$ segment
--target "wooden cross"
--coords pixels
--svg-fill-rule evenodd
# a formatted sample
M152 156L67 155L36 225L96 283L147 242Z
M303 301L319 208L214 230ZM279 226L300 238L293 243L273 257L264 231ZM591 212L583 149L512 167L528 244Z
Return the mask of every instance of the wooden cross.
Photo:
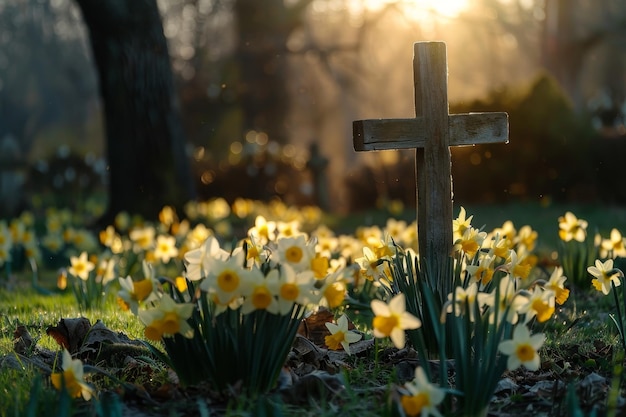
M418 238L421 265L428 264L430 275L439 275L434 283L444 299L452 289L452 277L442 280L453 244L452 221L452 187L450 146L508 142L508 114L503 112L490 113L448 114L446 45L442 42L420 42L414 44L414 74L416 119L384 119L353 121L353 138L355 151L362 151L416 148L417 210Z

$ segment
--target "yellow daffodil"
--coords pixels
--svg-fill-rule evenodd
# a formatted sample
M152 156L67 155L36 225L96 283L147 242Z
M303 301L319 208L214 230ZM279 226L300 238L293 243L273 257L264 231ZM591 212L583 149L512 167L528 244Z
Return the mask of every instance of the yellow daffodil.
M360 271L362 276L371 281L375 281L386 276L384 271L386 263L377 257L375 253L368 247L367 246L363 247L363 257L356 258L354 262L360 266Z
M365 226L358 227L355 234L356 238L360 240L364 245L370 246L375 244L380 241L383 236L383 232L377 225L367 227Z
M517 235L517 231L512 221L508 220L503 223L503 225L499 228L494 229L492 233L494 236L499 235L503 239L509 240L511 242L515 241Z
M424 371L421 367L417 367L415 373L415 379L409 382L404 385L405 391L400 399L403 410L407 417L423 417L432 415L438 417L442 416L437 407L443 400L445 396L445 391L439 387L433 384L428 380Z
M125 278L118 278L121 288L118 292L118 304L126 311L131 310L136 316L138 313L139 304L158 300L158 297L156 291L159 282L151 277L148 277L142 280L134 281L130 275Z
M536 286L529 296L525 304L521 305L519 311L521 313L525 313L525 323L528 323L532 318L536 317L538 322L542 323L550 319L555 311L555 294L550 290L545 290L537 286Z
M186 245L190 250L195 249L199 247L206 242L209 237L213 236L213 231L205 226L203 223L199 223L187 234L186 239Z
M384 231L387 235L391 237L394 241L399 243L404 244L402 241L402 237L407 227L407 223L402 220L397 220L393 218L388 218L386 224Z
M160 222L167 228L168 228L178 220L175 209L170 206L164 206L159 213L158 217Z
M347 354L351 355L349 344L359 341L362 337L362 335L348 329L348 320L344 313L338 320L336 324L328 322L324 323L331 334L325 337L325 343L328 348L332 350L338 350L341 345Z
M584 242L586 237L586 229L588 225L587 221L578 218L572 213L568 211L564 216L559 217L559 236L563 241L567 242L573 240L580 242Z
M257 269L243 269L244 253L241 251L232 255L229 259L225 260L214 257L208 259L208 267L209 275L200 283L200 288L207 293L214 294L220 304L228 304L240 296L244 283L249 283L263 278L262 273Z
M461 206L459 216L453 220L453 226L452 224L453 232L453 241L455 242L460 239L462 239L467 229L471 228L471 223L473 216L466 217L466 210Z
M595 260L595 266L591 266L587 268L588 272L596 278L592 280L592 284L596 290L600 291L607 296L611 290L612 284L616 287L621 285L620 277L624 277L620 270L612 268L614 263L613 259L609 259L604 262L600 260Z
M277 233L276 239L290 237L294 237L303 234L300 230L300 222L296 220L294 220L287 222L280 222L280 221L276 223Z
M509 252L512 248L513 245L511 240L504 238L498 233L496 233L492 241L491 246L489 253L493 256L500 259L505 259L509 256Z
M277 263L289 265L299 272L309 269L311 264L311 259L315 257L315 250L313 244L309 245L306 241L306 237L303 235L299 235L295 237L282 238L277 240L277 250L271 254Z
M56 372L51 374L51 383L57 390L61 390L64 387L72 398L77 398L82 396L86 401L90 400L94 393L94 389L84 381L84 376L83 363L78 359L73 359L68 351L64 348L62 356L62 372Z
M294 303L306 306L307 304L317 302L319 297L314 296L315 276L309 271L297 273L288 265L283 265L280 272L280 276L277 293L278 299L278 310L281 315L287 314L292 311ZM274 273L277 270L271 270L270 274Z
M165 337L170 337L176 334L180 334L184 337L188 338L192 338L194 333L187 320L193 314L194 305L187 303L176 303L168 294L163 294L156 308L145 310L139 312L139 319L145 324L144 334L149 340L158 341Z
M178 254L178 250L176 246L176 240L174 236L164 235L158 235L156 241L154 252L154 257L164 263L168 263L170 259L175 258Z
M539 234L530 227L531 226L526 225L520 229L516 238L516 242L520 245L524 246L527 251L531 251L535 248L538 235Z
M562 267L556 267L553 271L549 280L544 286L547 290L552 290L555 294L555 300L557 304L561 305L565 303L569 296L569 290L565 288L564 284L568 277L563 276L563 271Z
M372 310L375 315L373 322L373 333L376 338L390 337L395 346L400 349L405 346L405 330L412 329L418 329L421 325L421 321L410 313L406 311L404 294L400 293L392 298L387 304L380 300L371 300L371 306Z
M507 367L510 371L516 369L523 364L529 371L535 371L539 369L540 363L540 359L538 352L545 340L545 335L541 333L537 334L531 336L529 329L524 325L517 325L513 333L513 339L502 341L499 345L499 351L508 356Z
M600 256L604 258L611 256L612 258L619 257L626 257L626 238L622 237L622 234L615 228L613 228L610 233L610 238L601 240L601 245Z
M466 229L462 237L455 242L454 247L454 251L461 252L466 255L469 259L473 258L478 251L481 247L483 242L487 235L487 232L481 232L477 229L471 227Z
M279 313L279 307L276 295L279 290L279 272L275 269L271 270L266 277L257 269L253 267L253 273L246 274L240 292L244 299L241 309L242 314L248 314L256 310L265 310L273 314Z
M494 273L494 265L495 255L486 254L481 256L477 265L468 265L466 268L473 282L479 282L483 286L487 285L492 280Z
M310 270L313 272L316 279L321 279L325 278L328 274L330 267L330 262L328 257L320 255L321 254L317 254L311 258L310 263Z
M276 223L271 221L267 221L263 216L257 216L255 219L255 226L248 230L248 236L254 236L260 244L265 245L272 241L274 241L276 237Z
M88 260L86 252L82 252L79 257L72 256L70 259L71 265L68 270L69 273L85 281L89 278L89 273L96 267L93 263Z
M511 276L515 278L519 278L523 280L527 279L533 266L533 258L529 257L528 254L523 252L523 249L520 248L519 252L514 250L509 250L509 256L507 260L507 264L505 266Z
M258 266L268 259L269 254L265 246L259 244L253 236L251 236L244 241L247 260L247 265L251 266L255 264Z
M131 229L129 236L131 240L134 244L134 248L135 252L146 251L150 250L154 246L155 234L155 228L148 226L147 227L137 228Z

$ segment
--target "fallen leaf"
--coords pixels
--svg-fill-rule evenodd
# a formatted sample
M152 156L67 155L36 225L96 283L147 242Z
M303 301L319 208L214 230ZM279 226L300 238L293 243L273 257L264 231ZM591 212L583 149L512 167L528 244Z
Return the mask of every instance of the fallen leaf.
M87 318L81 317L82 318L63 319L65 318L60 319L57 326L51 326L47 328L46 333L50 336L62 347L68 350L72 355L78 352L83 343L88 332L91 327L91 323Z

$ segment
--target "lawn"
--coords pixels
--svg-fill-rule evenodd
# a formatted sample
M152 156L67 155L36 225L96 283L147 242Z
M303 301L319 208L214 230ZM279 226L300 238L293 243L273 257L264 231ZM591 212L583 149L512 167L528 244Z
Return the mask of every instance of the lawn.
M154 278L171 278L159 281L165 292L189 301L194 292L176 287L173 279L182 273L182 260L158 261L157 240L153 235L152 249L120 251L112 280L103 299L89 308L81 307L71 285L81 282L68 272L66 290L57 288L58 266L70 267L70 261L54 258L53 267L45 268L46 260L41 258L35 283L29 264L14 265L9 277L7 263L1 277L0 298L0 416L31 415L115 415L177 416L194 415L347 415L372 416L403 414L402 400L415 377L416 366L427 366L413 330L407 333L408 344L403 348L387 337L373 337L371 299L390 303L391 293L377 286L349 279L326 276L313 292L343 285L342 301L335 306L330 295L323 296L325 307L301 322L286 323L298 332L294 343L285 350L285 367L280 366L275 385L250 395L248 377L258 365L254 360L242 368L232 351L246 352L242 346L213 351L206 359L217 358L208 373L233 374L221 390L214 376L193 384L184 382L203 366L204 357L189 358L197 339L169 337L167 331L151 342L147 328L162 329L124 310L118 299L123 289L116 277L132 274L134 282L142 281L141 258L154 261ZM496 383L494 393L489 399L488 415L573 415L574 410L612 414L623 401L620 379L623 351L618 333L608 314L615 311L614 300L591 288L580 288L567 281L570 297L563 305L556 305L548 321L530 320L528 326L534 334L545 333L545 341L539 350L540 368L532 371L523 366L490 378ZM155 225L156 235L176 236L176 248L192 250L190 236L205 239L200 223L215 233L226 248L232 241L233 230L262 229L253 219L261 213L269 220L274 214L284 233L298 224L310 234L317 234L317 244L325 243L329 233L319 227L321 222L338 231L330 259L339 259L342 255L352 261L363 255L368 235L380 244L388 215L380 211L342 218L306 213L298 219L294 212L258 205L244 217L199 215L185 233L179 232L176 220ZM591 238L597 230L606 238L613 227L622 230L626 222L626 209L594 206L542 206L528 203L505 206L465 206L474 227L491 231L510 219L518 230L526 223L539 233L533 253L542 261L533 269L545 280L559 260L558 218L568 210L589 223L588 233ZM56 391L48 376L60 367L61 339L86 366L87 382L97 395L89 401L68 398L66 390ZM447 379L452 385L439 409L457 416L468 401L452 391L461 381L464 363L457 354L449 353L447 378L441 376L442 363L431 349L428 355L429 380L434 384ZM250 315L257 315L253 326L242 320L241 332L269 326L249 342L253 349L278 349L272 341L284 324L259 313L258 306ZM361 337L350 345L350 356L341 346L330 350L326 322L338 323L343 313L349 318L350 330ZM91 327L83 333L57 335L62 328L81 316L89 320L90 327L100 321L104 328ZM211 317L217 321L235 317L231 308L221 315L200 303L198 317ZM64 241L65 255L77 256L81 251L80 241ZM50 219L35 223L42 243L50 233ZM141 241L127 230L116 235L131 245ZM79 235L80 225L65 223L60 229ZM411 308L408 300L406 308L427 323L427 314ZM181 353L173 363L165 363L178 349ZM492 333L488 319L484 321L485 336ZM414 214L407 212L396 217L410 221ZM138 302L140 312L154 304ZM408 245L410 232L398 243ZM102 247L89 251L103 257ZM350 245L339 234L351 235ZM196 335L203 329L201 324L194 328ZM273 247L276 254L281 253L280 245ZM466 335L471 343L478 343L471 335ZM42 245L43 256L51 252ZM223 265L214 260L212 269ZM376 269L385 262L371 263ZM195 315L186 322L196 323ZM399 268L388 262L392 271ZM505 333L514 329L507 324Z

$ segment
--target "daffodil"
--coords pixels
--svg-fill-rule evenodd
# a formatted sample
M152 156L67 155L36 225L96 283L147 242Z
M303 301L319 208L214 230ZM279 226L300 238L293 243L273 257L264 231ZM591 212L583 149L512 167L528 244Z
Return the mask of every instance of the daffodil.
M511 276L515 278L519 278L523 280L527 279L533 266L532 258L530 258L528 254L524 252L523 248L519 248L519 251L511 250L509 252L509 257L505 266Z
M366 279L370 281L375 281L386 276L384 271L385 267L385 262L378 258L374 252L369 247L365 246L363 248L363 257L355 258L355 263L360 266L360 272L362 276Z
M392 298L387 304L380 300L371 300L371 306L372 310L375 315L373 322L373 335L378 338L390 337L395 346L400 349L405 346L405 330L416 329L421 326L421 321L410 313L406 311L405 298L404 294L400 293Z
M446 310L449 314L454 310L455 316L460 316L469 310L469 319L473 322L476 318L476 304L478 304L478 312L480 315L480 309L485 303L485 299L489 296L478 291L478 284L474 282L464 289L462 286L456 286L455 290L454 299L452 294L448 294L448 301Z
M247 260L248 262L248 266L256 265L260 265L267 260L269 256L268 251L264 245L259 244L253 236L251 236L244 241Z
M147 227L137 228L131 230L129 236L131 240L134 244L134 248L135 252L146 251L150 250L154 246L155 232L155 228L148 226Z
M568 211L564 216L559 217L559 236L563 241L567 242L573 240L580 242L584 242L586 237L586 229L588 225L587 221L578 218L572 213Z
M277 234L276 239L290 237L294 237L303 234L300 230L300 222L296 220L294 220L287 222L276 222Z
M72 398L77 398L82 396L86 401L90 400L94 393L94 389L84 381L84 376L83 363L78 359L73 359L68 351L64 348L62 355L62 372L56 372L51 374L51 383L57 390L61 390L64 387Z
M507 367L510 371L516 369L523 364L529 371L536 371L540 365L540 359L538 352L545 340L545 335L541 333L537 334L531 336L529 329L524 325L518 325L514 330L512 339L503 341L498 345L499 351L508 356Z
M309 269L311 260L315 255L314 245L308 245L304 235L299 235L295 237L282 238L277 240L277 249L272 255L275 261L280 264L286 264L291 266L298 272Z
M479 257L478 265L468 265L466 268L473 282L479 282L483 286L487 285L492 279L495 271L494 266L495 255L486 254Z
M156 241L154 252L155 259L162 261L164 263L168 263L171 258L178 256L178 250L176 246L176 240L174 236L164 235L158 235Z
M118 292L118 304L126 311L130 309L136 316L138 313L139 304L155 301L158 299L156 291L159 282L150 276L138 281L134 281L130 275L125 278L120 277L119 281L121 288Z
M384 231L389 236L396 242L401 243L403 235L407 227L407 223L402 220L397 220L393 218L388 218L386 224Z
M441 388L431 383L427 378L423 369L419 366L415 372L415 379L409 382L404 385L405 391L400 399L403 410L407 417L426 417L430 415L438 417L442 417L442 415L436 407L443 401L446 392Z
M493 289L483 301L491 307L489 322L499 324L503 316L510 324L516 324L518 320L518 314L521 307L527 302L527 298L518 292L516 288L517 280L508 275L501 278L498 287Z
M505 239L511 242L515 241L517 235L517 231L512 221L508 220L503 223L503 225L499 228L497 228L492 231L492 234L501 236L502 239Z
M336 324L328 322L324 323L331 334L325 337L325 343L328 348L332 350L338 350L341 345L347 354L351 354L349 345L358 341L362 338L362 335L348 329L348 320L344 313L338 320Z
M453 220L453 226L452 224L453 232L453 238L454 242L462 238L468 228L469 229L471 227L471 223L473 216L466 217L466 211L463 206L460 209L459 216Z
M516 238L517 244L524 246L527 251L531 251L535 248L538 235L539 234L530 227L531 226L526 225L520 229Z
M507 237L503 237L498 233L496 233L494 238L493 238L489 252L493 257L501 259L505 259L509 256L509 252L513 246L512 241L506 238Z
M109 248L113 253L118 254L123 252L123 242L121 237L115 230L114 226L110 225L107 228L99 233L99 239L101 244Z
M186 278L191 281L199 281L207 275L211 260L214 259L227 260L229 257L229 253L221 249L219 243L215 237L209 236L200 247L198 247L185 253L184 257L184 261L186 268Z
M358 239L365 245L371 246L375 244L380 241L383 236L383 232L378 226L374 225L369 227L365 226L358 227L355 234L357 239Z
M244 299L241 309L242 314L248 314L256 310L265 310L271 313L275 314L279 312L279 306L276 297L279 287L279 272L275 269L271 270L265 278L259 269L253 268L250 273L246 274L240 292Z
M601 249L600 256L605 258L610 256L614 258L617 257L626 257L626 238L622 237L622 234L615 228L613 228L610 233L610 238L601 240Z
M207 241L207 239L213 235L213 232L202 223L198 223L186 236L186 241L185 245L190 249L195 249L199 247Z
M244 255L243 251L232 255L229 259L225 260L213 257L208 259L208 264L207 269L209 272L207 277L200 283L200 288L207 293L214 294L220 304L228 304L241 295L241 291L245 282L254 282L258 275L262 277L262 273L257 269L247 269L243 268ZM251 274L256 277L250 277Z
M334 281L331 280L328 284L323 286L321 290L323 295L323 299L322 299L329 308L336 308L340 306L344 301L347 290L346 283L340 280Z
M194 333L187 320L193 314L194 305L187 303L176 303L168 294L163 294L156 308L139 311L139 319L143 322L146 327L144 331L146 338L153 341L158 341L165 337L170 337L176 334L180 334L186 338L192 338Z
M466 255L469 259L473 258L480 248L483 242L487 235L487 232L482 232L477 229L471 227L466 229L462 237L455 242L454 247L454 251L461 252Z
M525 313L525 322L528 323L532 318L536 317L538 322L542 323L550 319L555 311L555 295L553 291L543 289L536 285L535 287L528 297L526 303L520 306L519 313Z
M115 273L114 269L115 267L115 262L113 258L107 259L101 259L98 263L96 270L95 268L96 274L96 282L101 282L104 287L110 282L115 279Z
M72 256L70 259L71 265L68 270L69 273L85 281L89 278L89 273L96 267L93 263L89 261L86 252L82 252L79 257Z
M276 223L271 221L267 221L263 216L257 216L255 219L255 226L248 230L248 235L254 236L260 244L264 245L270 242L275 240L276 236Z
M314 285L316 280L311 271L305 271L297 274L289 265L282 265L280 272L280 278L278 282L277 299L279 313L283 315L292 311L294 303L304 306L318 301L319 297L314 295ZM270 274L274 273L279 271L273 269Z
M600 291L607 296L611 290L612 284L616 287L621 285L620 277L623 277L621 271L613 268L614 263L613 259L609 259L604 262L600 260L595 260L595 266L588 266L587 271L596 278L592 280L592 284L596 290Z
M562 267L556 267L553 271L548 281L543 287L554 292L555 294L555 300L557 304L561 305L565 303L569 296L569 290L565 288L564 284L568 277L563 276L563 271Z

